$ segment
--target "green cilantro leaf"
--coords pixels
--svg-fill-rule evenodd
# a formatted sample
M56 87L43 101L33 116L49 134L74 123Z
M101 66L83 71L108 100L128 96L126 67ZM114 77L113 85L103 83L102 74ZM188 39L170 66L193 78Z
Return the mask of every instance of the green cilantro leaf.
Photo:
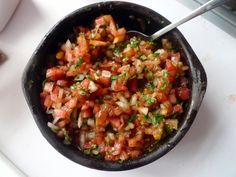
M134 37L130 39L130 46L133 48L137 47L139 45L140 41L140 39L136 37Z
M148 98L147 100L146 98L146 103L151 104L156 102L156 98Z
M83 62L83 58L81 57L79 57L76 64L76 67L80 67Z
M134 114L130 116L128 120L128 122L132 122L137 118L137 114Z
M117 75L113 75L112 77L111 75L111 79L112 81L117 80L118 76Z

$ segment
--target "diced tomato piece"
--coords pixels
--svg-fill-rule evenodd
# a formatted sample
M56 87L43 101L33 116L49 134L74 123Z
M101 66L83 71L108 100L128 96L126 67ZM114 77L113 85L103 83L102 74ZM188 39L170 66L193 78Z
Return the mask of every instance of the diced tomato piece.
M168 100L168 99L167 95L163 92L157 92L156 94L158 95L156 96L159 103L160 102L164 102Z
M132 147L136 147L137 145L137 139L136 138L132 138L128 140L128 146L132 148Z
M81 82L81 86L86 90L88 90L89 85L90 81L89 79L85 79Z
M122 152L122 148L123 146L121 143L117 142L116 141L113 147L115 149L112 151L112 155L114 155L114 156L118 155Z
M77 103L77 98L72 98L65 104L68 108L72 109L76 107Z
M54 109L53 113L53 117L56 119L58 119L62 118L62 119L66 118L68 114L66 110L62 109Z
M120 129L120 128L122 124L121 120L119 119L121 118L116 117L112 117L111 119L110 117L110 122L112 126L113 127L119 129Z
M117 116L119 116L123 111L120 107L116 107L114 110L114 114Z
M50 78L48 79L55 81L64 77L65 75L65 71L59 68L53 67L55 68L51 68L47 69L46 76L46 78Z
M177 90L177 94L178 98L180 98L182 100L188 100L190 96L190 90L188 88L184 87L179 87Z
M169 101L173 104L175 104L177 102L177 98L176 98L175 94L170 94L169 97Z
M80 113L81 118L89 118L93 116L93 114L91 110L89 109L85 109L87 110L82 110Z
M103 76L99 76L99 79L95 82L97 82L106 86L108 86L110 83L110 78L108 77Z
M105 133L103 132L96 132L96 141L98 145L100 145L104 143L104 141Z
M127 57L130 58L135 55L135 52L133 48L129 47L127 48L125 48L123 52L125 54L123 55Z
M143 153L139 150L133 150L129 152L129 154L131 157L132 158L137 158L138 157Z
M117 83L117 81L113 81L111 85L111 88L112 90L117 92L122 91L126 91L127 89L127 87L121 84Z
M100 108L100 104L95 103L93 109L93 113L95 114L99 112Z
M84 62L89 63L90 63L91 57L91 55L87 53L82 56L84 57L82 57Z
M101 127L105 127L107 124L107 120L109 112L108 113L109 109L108 110L107 105L103 105L103 106L98 113L97 112L95 116L96 120L96 126Z
M174 80L176 76L178 71L176 66L173 65L171 61L172 60L167 59L166 62L166 68L168 72L168 75L170 75L170 77L173 77Z
M77 41L79 49L79 53L83 56L88 53L89 49L89 45L87 40L86 40L84 35L79 35L81 36L77 37Z
M59 86L63 87L67 86L67 83L69 83L65 80L57 80L57 83L55 83Z
M183 112L183 108L180 104L176 104L173 108L173 113L182 113Z

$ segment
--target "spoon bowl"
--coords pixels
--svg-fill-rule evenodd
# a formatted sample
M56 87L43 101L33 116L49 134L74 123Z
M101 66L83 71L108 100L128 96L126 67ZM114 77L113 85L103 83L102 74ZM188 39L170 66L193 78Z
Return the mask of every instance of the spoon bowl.
M180 25L202 14L217 7L222 5L231 0L211 0L209 1L193 11L191 13L184 17L174 23L172 23L165 27L153 34L149 36L138 31L133 31L135 30L129 31L127 33L128 35L132 37L133 36L137 36L142 39L152 41L158 38L164 34L175 28Z

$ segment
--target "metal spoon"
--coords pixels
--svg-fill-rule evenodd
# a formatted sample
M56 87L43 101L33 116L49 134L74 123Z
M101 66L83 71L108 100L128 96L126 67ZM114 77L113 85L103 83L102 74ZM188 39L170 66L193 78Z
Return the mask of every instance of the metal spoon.
M204 13L221 5L222 5L228 1L231 1L229 0L210 0L210 1L204 4L198 8L193 11L189 14L183 18L174 23L169 24L169 25L156 32L150 36L147 35L137 31L132 30L127 32L128 35L133 36L137 36L145 40L150 40L150 41L154 40L158 38L164 34L175 28L180 25Z

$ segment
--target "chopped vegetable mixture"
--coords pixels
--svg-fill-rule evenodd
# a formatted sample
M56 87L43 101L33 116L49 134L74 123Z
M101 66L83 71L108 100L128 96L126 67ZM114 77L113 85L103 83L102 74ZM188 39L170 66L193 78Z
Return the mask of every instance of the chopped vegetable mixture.
M74 145L86 154L93 156L98 156L106 160L117 161L122 161L139 157L148 152L152 146L178 129L179 118L184 109L183 105L190 98L190 90L188 87L188 79L186 75L187 66L182 62L180 53L174 50L172 44L166 39L162 39L162 48L157 48L154 42L141 40L139 37L131 37L127 35L125 28L119 28L111 15L104 15L96 18L92 28L82 27L76 27L76 41L68 40L61 45L58 51L55 55L56 61L56 65L47 69L46 76L40 96L44 108L49 117L48 125L54 133L68 144Z

